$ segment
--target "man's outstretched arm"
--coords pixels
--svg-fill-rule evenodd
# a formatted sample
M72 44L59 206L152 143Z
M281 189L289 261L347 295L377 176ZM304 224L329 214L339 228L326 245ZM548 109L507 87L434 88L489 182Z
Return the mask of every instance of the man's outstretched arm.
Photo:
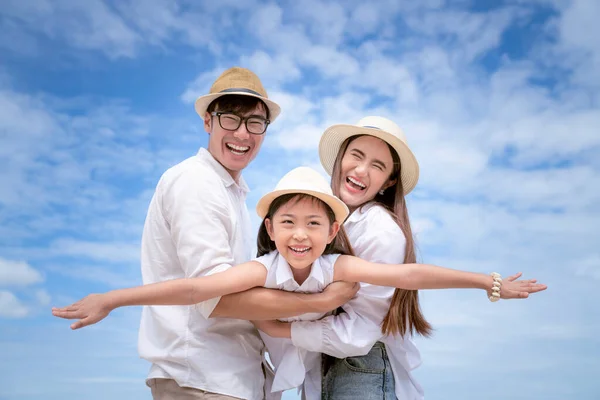
M270 320L291 317L307 313L325 313L336 309L354 297L360 286L356 283L340 282L333 282L322 293L308 294L289 292L275 289L255 288L241 292L223 296L209 317L213 318L217 317L250 320Z

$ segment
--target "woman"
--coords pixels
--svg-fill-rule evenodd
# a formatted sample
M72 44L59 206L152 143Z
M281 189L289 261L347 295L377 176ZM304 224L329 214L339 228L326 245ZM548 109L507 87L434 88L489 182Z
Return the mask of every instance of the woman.
M426 336L430 335L431 327L420 311L417 290L412 291L362 284L358 295L344 307L344 313L313 322L306 321L293 323L291 328L293 344L311 351L324 353L322 371L309 372L305 384L306 398L334 399L419 399L423 397L423 391L410 372L420 364L420 356L410 337L413 332ZM413 236L404 196L414 188L418 180L419 170L417 161L407 145L405 136L399 126L383 117L365 117L355 125L335 125L328 128L321 137L319 153L323 167L331 176L332 191L349 207L351 214L344 225L356 255L368 261L399 264L416 262ZM391 307L401 305L402 313L392 311L399 307Z
M420 364L420 355L411 338L414 333L429 337L432 328L421 313L417 290L404 290L366 284L362 284L357 296L343 307L345 312L316 321L295 322L291 324L291 339L297 347L324 354L321 371L308 371L305 383L305 399L391 399L414 400L423 398L423 391L410 372ZM390 120L380 117L365 117L355 125L334 125L327 129L322 136L319 147L320 159L325 170L332 176L331 185L333 193L347 205L351 213L344 225L356 256L371 262L398 264L416 262L414 242L406 205L405 197L417 184L419 173L418 163L408 147L402 130ZM270 333L282 328L280 322L256 323L260 330ZM515 275L508 280L515 280L520 275Z

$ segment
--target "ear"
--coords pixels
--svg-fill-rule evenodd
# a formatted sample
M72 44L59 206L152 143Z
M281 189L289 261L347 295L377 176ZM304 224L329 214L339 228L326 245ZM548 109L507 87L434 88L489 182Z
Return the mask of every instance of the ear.
M272 242L273 240L274 242L273 226L270 219L268 218L267 217L264 221L267 233Z
M204 121L204 128L207 133L210 134L212 130L212 117L209 112L205 112Z
M332 223L330 227L330 231L328 237L328 242L326 243L330 244L334 239L338 233L340 229L340 224L336 221Z
M383 185L382 189L386 190L387 189L397 183L397 179L390 179Z

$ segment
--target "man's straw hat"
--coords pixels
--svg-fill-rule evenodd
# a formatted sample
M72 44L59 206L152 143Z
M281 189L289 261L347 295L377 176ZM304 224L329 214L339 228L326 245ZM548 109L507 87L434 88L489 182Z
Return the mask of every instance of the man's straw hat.
M266 91L257 75L248 69L237 67L232 67L221 74L215 81L210 89L209 94L201 96L195 101L195 110L203 119L207 109L211 102L220 97L226 95L241 95L254 97L263 101L269 109L269 120L274 121L280 113L280 108L278 104L269 99Z

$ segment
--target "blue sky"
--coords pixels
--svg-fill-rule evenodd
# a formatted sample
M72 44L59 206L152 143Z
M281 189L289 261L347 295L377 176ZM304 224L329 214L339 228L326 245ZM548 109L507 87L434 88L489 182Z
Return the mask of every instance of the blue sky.
M366 115L382 115L397 121L404 129L421 167L420 183L408 199L421 261L469 270L510 274L520 270L550 285L549 290L528 300L490 304L482 293L470 291L423 292L423 308L437 331L432 339L417 341L425 363L416 371L429 399L597 399L600 395L599 305L600 259L597 228L600 224L600 103L600 3L592 0L560 0L372 2L307 0L302 2L125 0L117 2L94 0L21 1L1 0L0 17L0 399L150 399L143 382L149 365L137 357L136 344L140 309L119 310L101 324L78 332L70 332L67 322L51 318L50 306L67 304L87 294L140 283L139 244L147 205L157 180L166 168L193 154L208 141L192 103L224 69L237 64L257 71L271 96L282 105L282 116L270 127L261 153L245 175L253 190L248 200L249 209L287 170L300 165L319 167L316 148L321 131L333 123L352 123Z

